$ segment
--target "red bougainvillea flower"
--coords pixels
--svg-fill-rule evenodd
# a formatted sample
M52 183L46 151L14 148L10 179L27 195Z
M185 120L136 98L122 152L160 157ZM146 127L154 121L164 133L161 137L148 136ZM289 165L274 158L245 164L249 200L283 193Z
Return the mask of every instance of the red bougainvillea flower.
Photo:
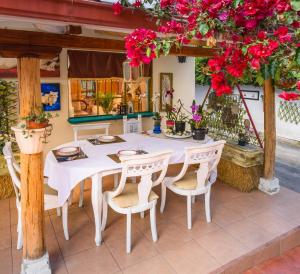
M283 92L278 96L281 98L287 101L299 100L298 99L300 98L300 94L299 93L287 92L283 91L285 92Z
M296 85L297 89L300 90L300 81L298 81Z
M140 0L136 0L133 4L134 7L138 8L142 6L142 4Z
M115 15L120 15L123 8L123 7L120 2L117 2L113 4L112 7Z
M143 29L137 29L132 33L125 38L125 47L127 51L127 56L131 61L130 65L135 66L139 66L141 62L144 63L149 64L156 56L155 50L156 48L154 41L157 37L155 32L151 30Z
M223 72L218 72L220 73L216 73L212 74L212 81L211 79L212 88L216 91L216 95L219 96L223 95L224 94L230 94L232 91L232 89L227 82L225 78L225 76Z
M292 38L291 34L288 33L288 28L285 26L281 26L277 29L278 30L274 32L274 35L278 36L279 40L281 43L290 42Z
M167 8L167 7L172 5L173 3L174 5L175 0L161 0L160 2L160 6L162 9Z

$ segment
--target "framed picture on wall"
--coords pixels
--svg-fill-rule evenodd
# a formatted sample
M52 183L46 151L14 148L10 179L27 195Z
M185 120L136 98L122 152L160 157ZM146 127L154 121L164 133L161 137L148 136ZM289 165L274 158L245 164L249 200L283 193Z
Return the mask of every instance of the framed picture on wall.
M166 111L166 106L168 105L172 107L173 103L173 91L174 93L173 86L173 73L160 73L160 111Z
M241 90L245 99L250 100L259 100L259 93L261 93L257 90Z
M41 86L42 100L43 110L46 111L56 111L61 109L60 98L60 84L58 83L42 83Z

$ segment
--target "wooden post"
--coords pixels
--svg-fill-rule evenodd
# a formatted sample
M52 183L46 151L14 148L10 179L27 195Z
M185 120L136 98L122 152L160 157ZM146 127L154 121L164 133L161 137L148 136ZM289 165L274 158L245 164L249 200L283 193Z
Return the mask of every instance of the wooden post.
M25 154L21 153L21 197L22 219L23 243L23 260L34 260L42 258L46 253L44 234L44 201L43 178L43 157L42 153L32 154ZM40 76L40 59L36 57L20 57L18 60L19 96L20 117L23 117L40 109L41 105ZM25 273L31 273L31 271L21 270Z
M276 128L275 105L275 91L273 83L271 78L265 80L264 85L264 143L265 141L264 150L264 179L274 179L275 161L276 137Z
M276 112L275 103L275 90L272 79L270 77L264 80L264 142L265 140L264 149L264 171L263 178L260 178L259 189L264 192L271 195L278 193L280 189L279 182L278 178L275 178L275 161L276 139L276 123L275 110Z

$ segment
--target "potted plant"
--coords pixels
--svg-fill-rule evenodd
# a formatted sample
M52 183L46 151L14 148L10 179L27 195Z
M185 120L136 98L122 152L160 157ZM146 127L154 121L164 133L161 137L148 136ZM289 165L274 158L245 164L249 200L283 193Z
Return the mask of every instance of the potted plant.
M249 139L248 134L246 130L242 130L244 131L239 132L238 137L238 145L242 146L246 146L246 145L249 141Z
M113 103L115 98L112 93L107 93L99 95L98 100L99 105L101 106L106 115L107 115L111 112L113 107Z
M49 120L54 117L56 117L59 115L53 115L50 113L46 113L42 111L32 113L27 116L22 118L23 122L19 123L16 127L11 127L15 134L15 137L21 152L27 154L33 154L38 153L42 151L45 143L46 143L46 138L51 135L52 127L51 123L49 125Z
M187 116L182 112L182 108L183 106L180 100L179 101L179 107L177 108L173 108L174 119L175 123L175 131L176 133L181 132L185 132L185 128L187 119Z
M208 130L207 130L206 126L207 124L205 112L203 110L201 106L196 105L195 101L193 101L193 103L191 107L192 111L192 117L189 121L191 127L193 140L194 139L197 140L204 140Z
M154 121L154 126L153 133L158 134L162 133L161 132L161 116L159 112L155 112L154 115L153 119Z
M167 129L171 129L173 130L175 123L173 109L171 106L167 105L166 108L166 125Z

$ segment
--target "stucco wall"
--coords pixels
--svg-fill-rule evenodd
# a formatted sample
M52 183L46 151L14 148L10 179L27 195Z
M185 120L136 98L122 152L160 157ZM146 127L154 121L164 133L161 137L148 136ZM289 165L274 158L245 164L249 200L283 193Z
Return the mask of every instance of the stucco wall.
M160 78L160 73L163 72L169 73L169 72L173 73L173 81L174 95L173 102L176 103L178 99L181 99L185 107L189 108L192 102L195 97L195 58L187 57L186 63L179 63L176 56L164 56L154 61L153 66L154 75L153 73L153 92L159 92Z
M263 132L264 130L264 126L263 103L263 99L261 95L263 95L263 89L259 87L249 86L241 86L241 88L252 90L259 90L260 94L259 101L247 100L246 101L258 131ZM292 123L283 121L276 117L277 136L284 138L293 140L300 141L300 124L297 125ZM202 86L196 85L196 93L195 98L196 96L197 103L202 103L205 95L208 89L208 86ZM280 100L281 100L278 96L281 91L276 89L276 116L277 116L279 105ZM235 90L236 94L239 91Z

